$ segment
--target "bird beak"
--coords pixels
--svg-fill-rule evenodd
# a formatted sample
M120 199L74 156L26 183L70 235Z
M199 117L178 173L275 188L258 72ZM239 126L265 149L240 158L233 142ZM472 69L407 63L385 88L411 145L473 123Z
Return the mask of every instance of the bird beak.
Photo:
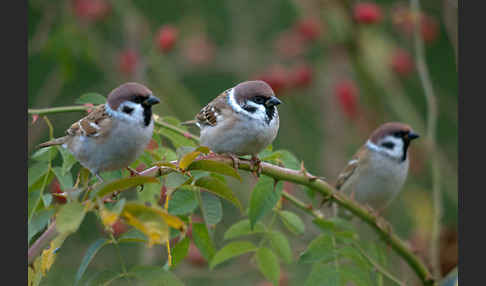
M407 136L407 139L410 141L416 139L420 137L417 133L411 132L409 132Z
M265 105L266 107L270 107L278 105L282 103L277 97L273 96L265 102Z
M161 101L158 98L152 95L150 95L143 103L144 105L149 106L159 103Z

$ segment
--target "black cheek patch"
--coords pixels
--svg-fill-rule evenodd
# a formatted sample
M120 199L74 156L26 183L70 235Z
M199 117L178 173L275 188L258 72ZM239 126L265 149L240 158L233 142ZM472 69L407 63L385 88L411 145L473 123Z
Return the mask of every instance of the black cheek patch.
M126 106L124 106L122 110L124 113L130 114L132 113L134 109L130 107Z
M396 145L392 142L390 142L386 141L388 142L384 142L380 145L388 149L393 149L395 146Z
M256 107L248 105L244 105L242 108L247 111L251 113L253 113L257 110Z

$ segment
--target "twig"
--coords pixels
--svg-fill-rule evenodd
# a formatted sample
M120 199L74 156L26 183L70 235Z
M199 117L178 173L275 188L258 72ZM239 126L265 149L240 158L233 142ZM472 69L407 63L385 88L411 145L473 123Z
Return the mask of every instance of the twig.
M427 125L427 139L428 145L432 158L432 162L431 166L433 179L432 186L434 215L433 218L431 245L429 254L432 264L432 270L435 277L439 280L440 274L440 262L439 251L442 211L442 199L440 185L440 169L436 147L436 133L438 113L437 100L435 95L433 89L425 59L425 52L423 40L420 33L421 19L420 16L414 26L414 43L416 55L416 62L418 73L424 89L424 95L426 99L428 112ZM412 12L416 15L420 15L420 5L418 0L411 0L410 4Z
M53 221L49 226L45 232L41 235L29 249L28 252L28 264L31 264L37 256L39 256L42 251L58 234L56 227L55 221Z
M81 105L77 106L72 106L56 107L52 108L34 109L28 109L28 114L31 115L35 115L33 114L39 115L43 115L59 113L80 111L79 112L87 110L87 109L91 107Z

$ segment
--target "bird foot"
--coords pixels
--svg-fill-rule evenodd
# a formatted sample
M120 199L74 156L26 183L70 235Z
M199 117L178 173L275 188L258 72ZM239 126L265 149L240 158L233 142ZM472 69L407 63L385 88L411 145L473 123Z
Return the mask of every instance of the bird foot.
M257 178L261 175L262 171L262 168L261 161L256 155L252 155L250 162L251 166L252 172Z
M229 153L225 153L224 155L228 157L232 160L234 170L238 170L239 166L239 162L240 160L235 154Z

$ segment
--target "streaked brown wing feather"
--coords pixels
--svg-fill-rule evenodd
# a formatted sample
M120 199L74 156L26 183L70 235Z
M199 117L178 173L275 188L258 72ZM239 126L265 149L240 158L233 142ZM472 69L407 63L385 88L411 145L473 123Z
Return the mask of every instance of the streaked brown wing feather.
M111 118L108 114L105 109L105 104L98 106L91 112L86 116L78 121L72 124L70 128L65 132L71 136L79 135L90 136L99 136L103 137L109 132L111 123L112 123Z
M221 111L227 107L226 98L228 92L225 91L214 99L204 107L201 110L196 116L197 122L201 125L208 125L212 126L216 125L217 121L217 116L223 112Z
M347 165L340 174L335 185L336 189L340 190L345 183L355 172L359 166L359 165L364 163L363 160L366 151L365 146L362 146L356 153L348 163Z

